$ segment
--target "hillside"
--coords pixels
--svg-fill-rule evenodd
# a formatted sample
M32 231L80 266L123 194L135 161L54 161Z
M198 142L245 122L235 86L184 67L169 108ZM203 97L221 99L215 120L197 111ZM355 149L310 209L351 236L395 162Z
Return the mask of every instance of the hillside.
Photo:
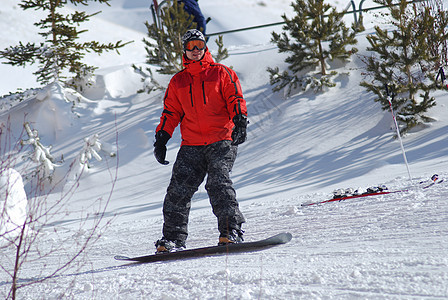
M248 141L239 147L239 154L232 174L241 208L247 219L246 240L254 240L282 231L292 232L293 240L288 244L261 252L146 265L125 265L112 259L115 254L140 255L154 252L153 242L161 236L163 199L180 141L178 130L168 144L168 166L158 165L153 156L154 130L161 116L163 92L136 94L142 83L131 67L132 63L143 65L146 55L141 41L146 35L143 22L151 18L146 0L114 0L111 8L90 4L89 11L104 11L90 22L86 39L135 41L117 54L89 55L87 61L99 67L95 84L74 107L65 101L66 90L54 87L40 100L33 97L11 108L0 110L0 122L4 124L10 117L12 137L20 137L24 116L37 129L43 145L52 145L52 153L56 158L65 157L58 174L64 173L81 150L84 138L97 134L101 142L118 155L112 158L102 151L102 161L91 160L92 167L84 173L75 192L60 211L48 221L41 235L40 249L44 251L62 245L62 249L45 258L25 264L20 277L22 283L38 280L55 269L74 244L83 242L95 217L90 218L84 227L79 220L98 211L97 198L107 205L102 223L105 227L96 243L86 251L75 266L56 278L18 290L21 299L153 299L441 299L448 298L448 241L444 233L448 230L447 208L448 188L445 182L425 190L415 189L406 192L302 208L301 203L329 198L335 188L367 187L385 184L391 189L405 187L426 180L436 172L441 178L448 176L448 93L441 91L435 94L438 105L429 113L436 121L423 130L412 132L405 137L404 143L412 177L408 176L398 141L393 138L394 132L391 114L383 111L359 85L362 78L362 64L358 57L339 70L349 73L338 78L336 87L323 94L305 93L288 98L272 93L266 68L271 65L285 68L284 57L270 41L270 31L281 31L281 26L224 35L224 42L231 56L222 63L233 67L241 81L249 113ZM292 12L288 0L268 1L232 0L223 1L201 0L200 5L204 14L212 18L208 28L209 33L279 21L281 14ZM37 39L32 23L39 19L39 12L24 12L17 8L14 0L6 0L0 11L0 45ZM202 185L193 200L187 247L213 245L217 239L216 221L211 211L205 189ZM20 89L37 87L32 74L35 67L22 69L0 64L1 77L0 95ZM358 36L360 54L366 54L366 35L373 32L376 16L367 13L365 21L366 31ZM7 296L11 279L3 270L0 274L0 295ZM9 269L13 261L12 251L7 250L0 257L2 267ZM53 204L64 193L58 188L45 200ZM157 75L157 81L166 85L170 77ZM346 3L335 2L338 8L345 9ZM213 52L217 48L212 41L209 46ZM26 164L17 162L19 171ZM37 251L31 254L31 258L39 257Z

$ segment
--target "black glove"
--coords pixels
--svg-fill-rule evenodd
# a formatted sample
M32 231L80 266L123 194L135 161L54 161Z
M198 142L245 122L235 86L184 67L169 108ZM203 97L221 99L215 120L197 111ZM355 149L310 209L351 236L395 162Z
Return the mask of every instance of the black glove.
M156 159L160 164L165 165L169 164L169 162L165 160L167 150L166 145L168 141L171 137L167 132L163 130L158 130L160 131L156 132L155 138L156 140L154 144L154 154Z
M248 122L246 116L241 114L239 114L234 116L233 120L235 127L234 125L233 131L231 136L232 138L232 145L238 145L244 143L246 140L247 134L246 130Z

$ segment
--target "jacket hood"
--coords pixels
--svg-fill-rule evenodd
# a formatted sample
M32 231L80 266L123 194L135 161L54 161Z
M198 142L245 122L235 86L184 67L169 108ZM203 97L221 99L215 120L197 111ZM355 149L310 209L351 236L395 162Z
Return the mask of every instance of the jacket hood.
M183 56L183 65L187 70L189 72L193 75L200 73L203 69L207 68L210 64L214 63L213 57L212 56L207 47L203 57L201 60L197 61L191 60L187 58L185 54Z

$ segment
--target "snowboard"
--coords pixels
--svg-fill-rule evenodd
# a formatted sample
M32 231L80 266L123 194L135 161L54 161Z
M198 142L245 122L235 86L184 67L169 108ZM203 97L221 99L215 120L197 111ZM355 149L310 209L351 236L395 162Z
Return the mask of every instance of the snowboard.
M158 262L162 261L177 260L196 258L215 255L221 255L230 253L249 252L264 250L274 246L287 243L292 239L292 235L289 233L281 233L265 239L251 242L246 242L231 244L189 249L175 252L154 254L136 257L130 257L118 255L113 258L120 261L138 262L143 263Z

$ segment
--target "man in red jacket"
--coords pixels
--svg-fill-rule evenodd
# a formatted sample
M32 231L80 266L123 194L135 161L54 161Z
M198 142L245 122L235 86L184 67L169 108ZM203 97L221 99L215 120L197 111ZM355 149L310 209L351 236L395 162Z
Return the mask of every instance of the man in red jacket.
M187 226L192 197L207 174L206 188L213 211L218 220L219 244L242 242L242 232L241 226L245 219L239 208L230 175L237 153L237 146L246 140L247 114L246 102L243 97L239 79L233 70L221 64L215 63L207 47L205 38L199 30L193 29L187 31L182 39L184 48L183 63L185 68L173 76L165 93L163 110L160 122L156 129L154 154L159 163L166 165L166 145L179 123L182 137L181 147L173 167L172 175L163 206L164 221L162 238L156 242L157 252L168 252L184 249L188 233Z

